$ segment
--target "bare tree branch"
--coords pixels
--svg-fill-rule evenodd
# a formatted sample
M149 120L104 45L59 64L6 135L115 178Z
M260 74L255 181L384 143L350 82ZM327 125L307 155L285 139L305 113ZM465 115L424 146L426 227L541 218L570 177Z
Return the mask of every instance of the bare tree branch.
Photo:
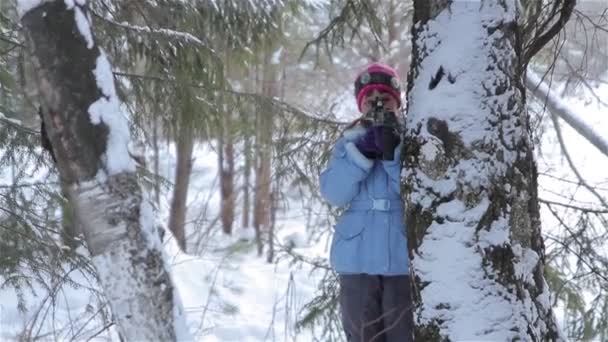
M560 18L545 32L540 34L537 38L532 41L524 53L523 60L525 66L531 59L531 58L539 52L565 25L570 18L576 4L576 0L565 0L560 10ZM552 14L544 24L545 25L553 19L555 13ZM557 5L560 2L556 2Z
M579 118L575 113L554 94L553 94L548 86L542 82L538 76L532 70L528 68L526 75L525 86L539 99L544 102L551 113L560 117L581 135L585 138L601 152L608 157L608 142L590 126Z

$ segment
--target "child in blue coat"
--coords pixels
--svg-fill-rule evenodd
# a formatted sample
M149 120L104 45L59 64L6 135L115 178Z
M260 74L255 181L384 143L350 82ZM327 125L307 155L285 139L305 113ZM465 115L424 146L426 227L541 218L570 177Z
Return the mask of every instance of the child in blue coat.
M400 197L400 161L401 139L394 127L372 123L368 120L374 111L378 112L378 107L383 107L385 115L394 115L400 108L400 86L397 73L391 68L379 63L372 63L355 78L355 94L360 112L364 115L349 126L335 145L328 166L320 175L321 193L328 202L335 206L346 207L335 228L330 255L331 265L339 275L340 285L339 299L341 310L343 327L349 342L402 342L413 341L412 333L413 329L412 306L403 204Z

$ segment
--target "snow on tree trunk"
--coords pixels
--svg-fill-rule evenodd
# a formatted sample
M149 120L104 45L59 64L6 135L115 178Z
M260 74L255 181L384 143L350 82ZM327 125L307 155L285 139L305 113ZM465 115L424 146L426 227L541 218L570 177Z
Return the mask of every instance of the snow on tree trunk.
M413 32L413 61L409 76L407 130L404 157L404 194L407 207L406 215L413 280L416 324L416 341L460 341L464 340L523 341L553 341L562 339L551 308L549 290L543 275L544 247L541 235L537 194L537 173L530 136L529 119L524 107L525 100L520 59L522 48L519 38L515 2L510 0L464 1L416 0Z
M20 0L23 27L26 34L43 106L43 116L62 180L66 185L68 198L83 229L87 245L120 332L127 341L177 340L187 338L181 307L163 256L159 237L154 231L152 210L137 180L134 163L128 153L129 130L127 122L120 110L111 68L105 54L96 46L89 24L90 20L84 1L41 1Z

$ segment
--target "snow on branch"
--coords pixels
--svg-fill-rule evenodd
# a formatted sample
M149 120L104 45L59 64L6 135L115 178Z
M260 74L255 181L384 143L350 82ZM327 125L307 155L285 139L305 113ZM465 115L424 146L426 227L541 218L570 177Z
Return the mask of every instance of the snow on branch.
M190 33L168 29L162 28L154 28L134 25L124 21L122 22L118 22L98 14L94 14L99 18L109 23L128 30L137 32L142 33L150 34L154 34L168 38L178 39L179 40L186 43L194 44L209 50L210 51L215 54L215 52L208 42L204 41Z
M580 118L575 111L552 91L547 84L543 82L539 76L528 67L526 74L526 78L525 82L526 86L537 98L545 103L550 112L558 116L567 123L605 155L608 156L608 142L589 125Z
M17 0L17 9L19 17L21 18L25 13L41 4L43 0Z

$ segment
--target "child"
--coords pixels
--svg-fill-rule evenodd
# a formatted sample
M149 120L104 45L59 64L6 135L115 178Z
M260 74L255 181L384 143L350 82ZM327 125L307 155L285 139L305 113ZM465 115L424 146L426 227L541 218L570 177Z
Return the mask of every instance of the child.
M339 302L341 307L342 323L349 342L402 342L413 341L413 320L405 226L403 218L404 209L400 196L400 138L395 128L370 121L373 115L379 113L397 123L396 113L400 106L400 87L397 73L391 67L374 62L358 75L355 81L355 94L362 117L354 121L335 144L328 166L320 175L321 192L325 199L333 205L347 207L336 225L330 253L330 263L339 276L340 286Z

